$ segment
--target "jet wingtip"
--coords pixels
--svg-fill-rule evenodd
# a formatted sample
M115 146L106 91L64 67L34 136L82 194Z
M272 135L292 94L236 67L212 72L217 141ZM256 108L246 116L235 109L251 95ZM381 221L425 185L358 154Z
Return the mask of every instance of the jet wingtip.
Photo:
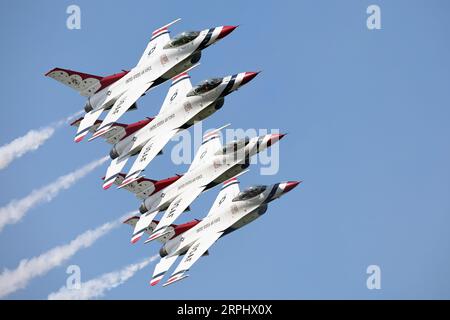
M51 73L57 70L58 68L57 69L56 67L48 71L43 75L46 76L47 76Z
M121 223L125 224L129 224L127 223L132 220L137 218L138 219L140 218L136 216L131 216L133 217L130 217L126 219Z
M105 190L109 189L112 185L114 183L107 183L109 184L104 184L103 187L104 191Z
M78 136L74 138L74 142L77 143L81 142L83 140L84 136Z
M137 237L133 237L131 240L131 244L136 244L134 243L138 242L141 237L140 235Z

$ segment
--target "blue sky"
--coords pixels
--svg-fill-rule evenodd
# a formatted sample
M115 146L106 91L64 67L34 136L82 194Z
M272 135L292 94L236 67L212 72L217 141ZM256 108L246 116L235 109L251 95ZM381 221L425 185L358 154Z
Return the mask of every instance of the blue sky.
M448 1L317 1L227 2L213 3L209 1L173 2L128 1L124 3L104 1L1 1L0 35L3 51L0 61L2 102L0 122L0 146L33 129L45 126L78 110L84 105L84 99L75 92L42 75L56 65L103 76L132 67L138 60L153 30L178 17L184 19L172 28L172 35L182 31L224 25L241 25L230 36L204 52L200 67L191 72L193 82L243 71L264 70L260 75L243 89L227 98L225 106L203 125L209 128L231 122L235 128L273 128L290 133L280 144L280 170L275 176L260 176L257 166L240 179L242 187L254 184L268 184L286 180L304 180L303 184L280 200L272 203L264 217L216 243L209 256L200 260L190 271L190 278L167 288L148 286L154 264L143 269L123 285L107 293L105 299L188 299L207 298L265 299L354 298L360 299L425 298L450 298L450 203L449 82L450 78ZM103 165L50 202L36 207L18 224L7 226L0 234L0 268L15 269L21 259L32 257L71 240L84 231L110 221L139 206L137 199L123 190L102 191L100 178L107 168ZM101 141L73 143L74 130L66 125L38 150L22 157L0 172L2 206L109 152L109 146ZM130 230L125 224L99 240L90 248L82 250L66 263L7 297L11 299L42 299L65 284L67 265L80 265L83 282L155 254L159 245L129 244ZM157 113L168 88L167 82L140 100L140 109L122 117L123 122L133 122ZM146 175L157 179L184 172L187 165L174 166L168 153L153 162ZM205 216L217 193L216 188L200 197L180 222ZM369 31L366 26L366 7L376 3L381 7L382 30ZM65 8L74 3L81 7L81 30L67 30ZM382 273L381 290L368 290L366 286L366 267L379 264Z

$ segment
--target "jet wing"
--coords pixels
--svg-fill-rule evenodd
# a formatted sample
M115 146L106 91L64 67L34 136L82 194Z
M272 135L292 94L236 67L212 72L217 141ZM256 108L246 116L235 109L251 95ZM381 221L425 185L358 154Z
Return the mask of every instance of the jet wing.
M109 131L114 124L129 108L133 106L136 101L149 89L153 82L148 82L135 85L121 95L116 101L99 127L95 133L92 138L95 138Z
M159 211L155 211L151 212L150 211L140 216L139 219L135 224L133 234L131 239L131 243L135 243L141 238L145 231L146 232L152 232L153 230L153 220Z
M187 277L185 274L198 259L223 235L223 232L217 232L213 233L210 233L199 239L191 246L185 255L183 259L174 271L168 281L162 286L166 286L175 282L183 279Z
M168 27L181 20L180 18L179 18L164 26L160 28L153 31L152 36L148 44L137 65L139 65L145 62L150 58L157 55L163 48L165 44L170 41L170 37Z
M204 135L202 143L195 156L188 170L190 171L206 161L211 157L218 151L223 148L218 132L224 128L229 125L226 125L218 129L212 131Z
M124 187L128 184L138 179L141 173L147 166L160 152L163 148L169 141L178 131L174 129L161 136L151 138L144 146L141 150L125 179L119 187L120 188Z
M239 186L239 182L236 177L234 177L224 182L222 187L209 212L207 216L209 216L219 212L221 208L228 206L231 202L233 198L234 198L239 194L240 190Z
M148 242L154 240L164 235L170 230L166 229L179 217L198 196L205 190L205 185L200 187L195 187L195 189L191 188L177 196L172 202L169 206L156 228L150 237L145 241Z

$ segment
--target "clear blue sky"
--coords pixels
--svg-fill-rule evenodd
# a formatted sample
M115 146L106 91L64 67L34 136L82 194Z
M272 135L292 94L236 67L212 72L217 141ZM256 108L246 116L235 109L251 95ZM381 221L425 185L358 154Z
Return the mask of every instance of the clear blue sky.
M184 19L173 28L172 35L185 30L239 23L239 28L227 38L204 52L201 66L191 73L192 81L244 71L264 70L257 78L240 91L228 97L224 108L206 122L208 128L230 122L236 128L277 128L290 134L280 143L281 167L276 176L259 176L257 166L241 180L241 185L267 184L285 180L304 180L303 184L279 201L273 202L263 218L216 243L209 256L200 260L191 270L190 278L167 288L149 286L153 265L139 272L135 277L106 295L106 299L233 298L277 298L293 299L316 298L450 298L450 112L449 1L364 1L274 1L268 2L212 1L134 1L2 1L0 5L1 76L0 146L34 128L39 128L79 110L84 104L84 97L42 75L56 65L103 76L132 67L138 60L153 30L178 17ZM139 203L131 194L121 190L102 191L100 178L107 167L102 166L51 202L35 208L19 224L7 226L0 235L0 268L15 268L21 259L34 256L72 239L77 235L138 207ZM109 146L100 141L73 143L74 129L66 126L36 152L25 155L1 172L1 206L109 152ZM27 288L7 297L42 299L66 283L66 266L77 263L81 268L83 282L151 255L159 249L158 245L129 245L130 229L124 225L73 257L68 263L31 282ZM131 122L157 114L169 84L164 84L143 98L138 111L127 114L121 120ZM188 166L174 166L167 154L155 160L146 176L160 178L185 171ZM205 216L217 193L217 189L202 195L180 221ZM369 31L366 27L366 7L378 3L382 14L382 31ZM66 29L66 7L74 3L82 8L82 30ZM366 289L366 267L372 264L380 265L382 272L382 290Z

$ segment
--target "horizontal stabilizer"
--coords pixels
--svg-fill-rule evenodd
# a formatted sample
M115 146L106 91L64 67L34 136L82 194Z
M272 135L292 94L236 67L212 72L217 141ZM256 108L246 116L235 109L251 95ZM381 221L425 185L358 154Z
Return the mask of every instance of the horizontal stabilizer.
M136 223L131 240L131 243L136 243L148 229L151 225L155 216L156 216L159 211L155 211L153 212L149 212L141 216L137 222Z
M117 159L112 160L109 166L108 166L106 175L104 179L103 188L105 190L109 188L113 185L120 174L122 169L125 165L127 162L128 158L119 161L118 157Z
M166 283L163 284L163 288L164 287L168 285L172 284L176 282L184 279L188 277L190 275L186 275L182 274L180 275L174 275L170 278L169 279Z
M151 280L150 283L151 286L154 286L159 283L164 276L167 271L171 267L178 257L178 255L173 255L175 256L166 256L160 260L160 261L156 266Z

